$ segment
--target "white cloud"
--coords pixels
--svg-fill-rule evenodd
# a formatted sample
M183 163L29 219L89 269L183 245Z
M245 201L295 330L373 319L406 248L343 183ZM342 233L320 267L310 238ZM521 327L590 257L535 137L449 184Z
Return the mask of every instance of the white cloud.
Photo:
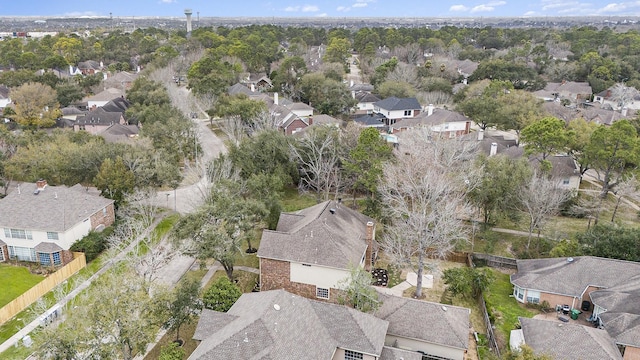
M336 10L336 11L341 12L348 12L350 9L350 7L342 6L338 6Z
M98 16L98 13L93 11L86 11L84 12L72 12L66 13L62 16L71 17L89 17Z
M485 5L487 4L483 4L473 7L471 10L472 13L481 12L490 12L494 10L495 10L495 8L491 6Z
M318 17L326 17L329 15L326 13L321 13L316 15Z
M598 10L599 13L612 13L623 12L623 11L627 12L634 9L637 11L640 6L640 1L634 1L632 2L610 3L603 7Z
M319 11L319 7L314 5L304 5L302 8L302 12L315 12Z
M289 12L296 12L300 10L300 7L298 6L289 6L285 8L284 11Z
M485 5L493 7L496 6L501 6L506 4L506 1L492 1Z
M362 8L368 6L368 4L366 3L358 2L352 5L355 8Z
M160 0L159 3L168 4L175 3L178 1L174 0Z
M534 16L538 15L538 13L534 11L529 11L525 13L524 12L524 16Z
M469 10L470 9L466 6L462 5L454 5L449 8L449 11L454 12L464 12Z
M580 4L577 2L560 2L558 3L551 3L542 7L542 10L547 10L560 8L569 7L574 7Z

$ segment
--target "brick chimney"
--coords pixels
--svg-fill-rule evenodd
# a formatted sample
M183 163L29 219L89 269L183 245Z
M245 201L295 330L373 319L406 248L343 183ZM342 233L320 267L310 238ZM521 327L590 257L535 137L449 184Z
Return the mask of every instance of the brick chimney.
M47 181L43 179L41 179L36 182L37 191L38 190L43 190L45 189L47 185Z
M308 124L309 126L313 125L313 117L312 115L308 117Z
M374 228L374 223L370 221L366 225L366 238L365 238L367 246L365 254L365 261L364 265L366 271L372 271L372 256L373 250Z

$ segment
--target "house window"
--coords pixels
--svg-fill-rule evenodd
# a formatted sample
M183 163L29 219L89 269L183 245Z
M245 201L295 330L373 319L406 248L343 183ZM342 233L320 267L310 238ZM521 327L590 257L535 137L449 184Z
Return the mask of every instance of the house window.
M59 240L59 237L57 232L47 232L47 239L50 240Z
M563 179L562 184L565 185L569 185L570 181L570 179Z
M9 254L11 259L16 259L20 261L35 261L36 257L35 249L24 247L10 246L9 249Z
M4 231L7 238L22 239L27 239L32 240L32 234L30 230L12 229L6 229L5 227Z
M39 259L40 264L44 266L50 266L51 264L51 258L49 253L38 253Z
M0 261L6 261L6 260L4 256L4 252L1 246L0 248Z
M412 110L405 110L404 112L404 116L412 116Z
M319 298L325 299L329 299L329 290L330 289L317 287L316 290L316 296Z
M106 206L105 208L103 208L102 212L104 213L102 214L106 216L107 212Z
M345 350L345 354L344 359L347 360L359 360L363 359L363 354L361 353L349 350Z
M513 293L517 300L521 302L524 302L524 289L520 288L521 287L514 286L514 293Z
M528 290L527 293L526 299L527 303L529 303L538 304L540 301L540 292L538 291Z
M61 263L61 259L60 252L55 252L53 253L52 253L54 265L60 265Z

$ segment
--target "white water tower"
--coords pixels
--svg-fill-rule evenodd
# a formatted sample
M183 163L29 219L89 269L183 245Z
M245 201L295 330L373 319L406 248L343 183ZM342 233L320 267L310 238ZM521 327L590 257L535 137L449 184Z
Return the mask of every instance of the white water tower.
M191 17L192 15L192 9L185 9L184 12L187 18L187 33L191 33L192 29Z

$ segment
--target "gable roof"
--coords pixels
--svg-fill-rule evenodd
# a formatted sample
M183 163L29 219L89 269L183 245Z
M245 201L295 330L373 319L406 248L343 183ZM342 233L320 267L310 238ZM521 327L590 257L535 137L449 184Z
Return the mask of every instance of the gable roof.
M422 354L418 352L401 349L388 346L384 346L379 359L377 360L422 360Z
M366 224L374 220L334 201L327 201L294 213L285 213L281 214L276 230L264 230L257 257L302 263L313 264L341 269L347 269L351 266L359 264L365 253L367 245L365 240L366 232Z
M384 115L376 113L372 114L368 114L355 117L354 121L360 125L367 127L385 127L384 119L387 119Z
M244 94L249 96L257 94L246 86L240 83L235 83L237 84L232 85L227 88L227 93L230 95Z
M428 116L428 112L421 112L417 117L403 119L392 125L392 128L396 129L413 127L418 126L433 126L447 123L462 122L470 122L471 120L462 114L457 112L444 109L434 109L432 114Z
M394 296L379 294L382 304L374 315L389 322L388 334L400 337L414 339L435 344L461 349L467 349L469 340L470 310L466 308Z
M545 354L556 360L571 360L575 359L592 360L599 360L610 359L621 360L622 357L613 340L605 330L569 323L565 324L552 321L536 319L524 318L520 317L519 320L521 324L525 343L533 349L536 354Z
M589 256L579 256L571 258L519 259L517 263L518 273L511 275L511 282L520 287L571 296L581 297L587 286L592 286L608 288L627 282L630 278L640 275L640 263Z
M359 91L355 93L354 97L358 102L359 103L374 103L380 101L381 99L375 95L368 92L363 91Z
M316 301L297 296L282 290L272 290L263 292L243 294L225 315L214 315L204 313L204 323L199 322L195 332L199 337L206 334L206 329L213 329L188 359L331 359L337 347L372 355L378 357L382 351L388 323L371 315L343 306ZM214 324L215 319L226 324Z
M129 142L139 134L139 129L137 125L126 125L118 123L114 123L98 133L98 135L104 138L107 143L125 142Z
M59 232L63 232L88 218L92 215L113 203L113 200L92 194L79 185L69 188L65 186L48 186L35 195L36 183L23 183L18 185L20 190L14 189L4 199L0 200L0 227L20 229Z
M111 100L104 105L102 107L103 110L107 112L119 112L123 113L129 108L130 104L130 102L123 97L118 97Z
M90 111L83 116L76 117L76 123L79 125L103 125L107 126L121 122L122 112L109 112L105 111L102 107L98 107Z
M113 99L121 97L125 95L125 93L123 90L116 88L109 88L92 96L86 98L82 101L109 101Z
M404 98L390 97L374 103L374 106L390 111L399 110L420 110L421 106L416 98Z

